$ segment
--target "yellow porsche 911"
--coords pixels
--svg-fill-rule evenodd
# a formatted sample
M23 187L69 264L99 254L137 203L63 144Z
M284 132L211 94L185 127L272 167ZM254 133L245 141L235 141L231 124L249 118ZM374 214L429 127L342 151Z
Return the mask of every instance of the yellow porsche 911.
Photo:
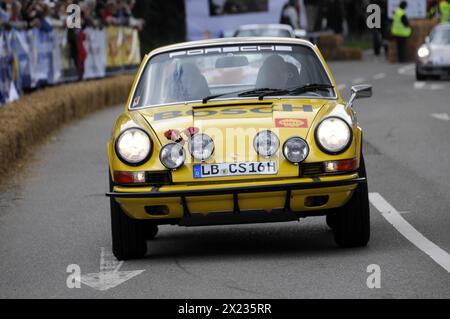
M356 98L372 96L372 88L367 85L354 86L348 103L343 101L332 76L317 47L306 41L287 38L233 38L183 43L157 49L145 57L135 80L123 114L117 119L108 148L110 191L113 254L120 260L144 257L146 253L148 240L156 236L159 225L197 226L291 221L310 216L326 216L327 223L333 230L337 244L344 247L366 246L370 233L368 193L362 146L362 130L358 125L352 105Z

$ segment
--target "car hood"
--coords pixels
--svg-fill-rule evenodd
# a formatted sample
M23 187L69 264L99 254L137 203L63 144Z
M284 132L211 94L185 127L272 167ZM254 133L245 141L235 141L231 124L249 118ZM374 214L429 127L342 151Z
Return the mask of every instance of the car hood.
M281 144L288 138L294 136L299 136L306 139L312 127L319 112L324 105L334 106L337 101L321 99L299 99L297 100L269 100L250 102L211 102L205 105L200 103L187 105L183 104L152 107L140 110L141 114L149 124L162 145L170 143L167 132L176 130L177 134L172 139L177 140L180 136L186 140L186 134L182 133L188 128L193 127L213 138L215 145L215 154L221 161L234 160L248 160L245 156L247 152L235 152L231 155L230 149L226 150L225 142L231 138L237 140L246 137L250 146L256 133L266 128L274 131L279 137Z
M428 47L430 47L431 54L431 58L437 60L437 62L441 61L439 60L440 58L444 59L442 62L450 63L450 45L442 45L432 44Z

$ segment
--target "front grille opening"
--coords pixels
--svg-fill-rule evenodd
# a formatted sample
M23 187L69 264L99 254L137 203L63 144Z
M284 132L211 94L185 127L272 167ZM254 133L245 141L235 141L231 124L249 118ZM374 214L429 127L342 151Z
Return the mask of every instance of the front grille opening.
M323 163L319 162L321 163L304 163L299 166L300 172L300 176L304 177L308 177L319 176L324 174L324 167Z
M328 203L329 197L328 195L322 195L320 196L310 196L305 198L305 203L304 203L306 207L317 207L322 206Z
M172 179L171 172L169 171L149 171L151 172L146 172L146 183L150 185L167 185L172 183Z
M167 215L169 214L169 210L167 206L163 205L152 205L150 206L145 206L145 211L148 215L155 216L162 216Z

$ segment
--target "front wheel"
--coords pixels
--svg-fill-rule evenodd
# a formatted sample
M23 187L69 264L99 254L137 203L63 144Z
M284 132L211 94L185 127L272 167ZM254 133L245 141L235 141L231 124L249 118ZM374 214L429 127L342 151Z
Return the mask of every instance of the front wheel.
M130 218L121 208L114 198L110 198L111 221L112 239L112 251L115 257L119 260L139 259L145 256L147 251L146 240L146 225L140 220ZM110 176L110 188L112 188L112 181Z
M424 81L428 78L423 74L416 68L416 80L419 81Z
M347 204L337 210L335 224L333 228L335 240L338 245L344 247L359 247L366 246L370 238L370 213L367 183L361 183L355 189L351 198ZM366 177L364 158L361 155L361 164L359 170L359 177Z
M326 215L326 222L328 226L330 229L334 229L336 226L336 220L337 218L335 213L330 213Z
M150 240L155 238L158 233L158 226L152 223L147 223L149 224L145 225L145 236L147 240Z

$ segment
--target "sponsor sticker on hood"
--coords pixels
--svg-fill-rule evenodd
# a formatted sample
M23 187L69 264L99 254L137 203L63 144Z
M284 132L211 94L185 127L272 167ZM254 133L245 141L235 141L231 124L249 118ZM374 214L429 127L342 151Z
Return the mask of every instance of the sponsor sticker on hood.
M277 118L279 119L275 119L275 126L278 128L308 128L308 123L307 119L301 118Z

